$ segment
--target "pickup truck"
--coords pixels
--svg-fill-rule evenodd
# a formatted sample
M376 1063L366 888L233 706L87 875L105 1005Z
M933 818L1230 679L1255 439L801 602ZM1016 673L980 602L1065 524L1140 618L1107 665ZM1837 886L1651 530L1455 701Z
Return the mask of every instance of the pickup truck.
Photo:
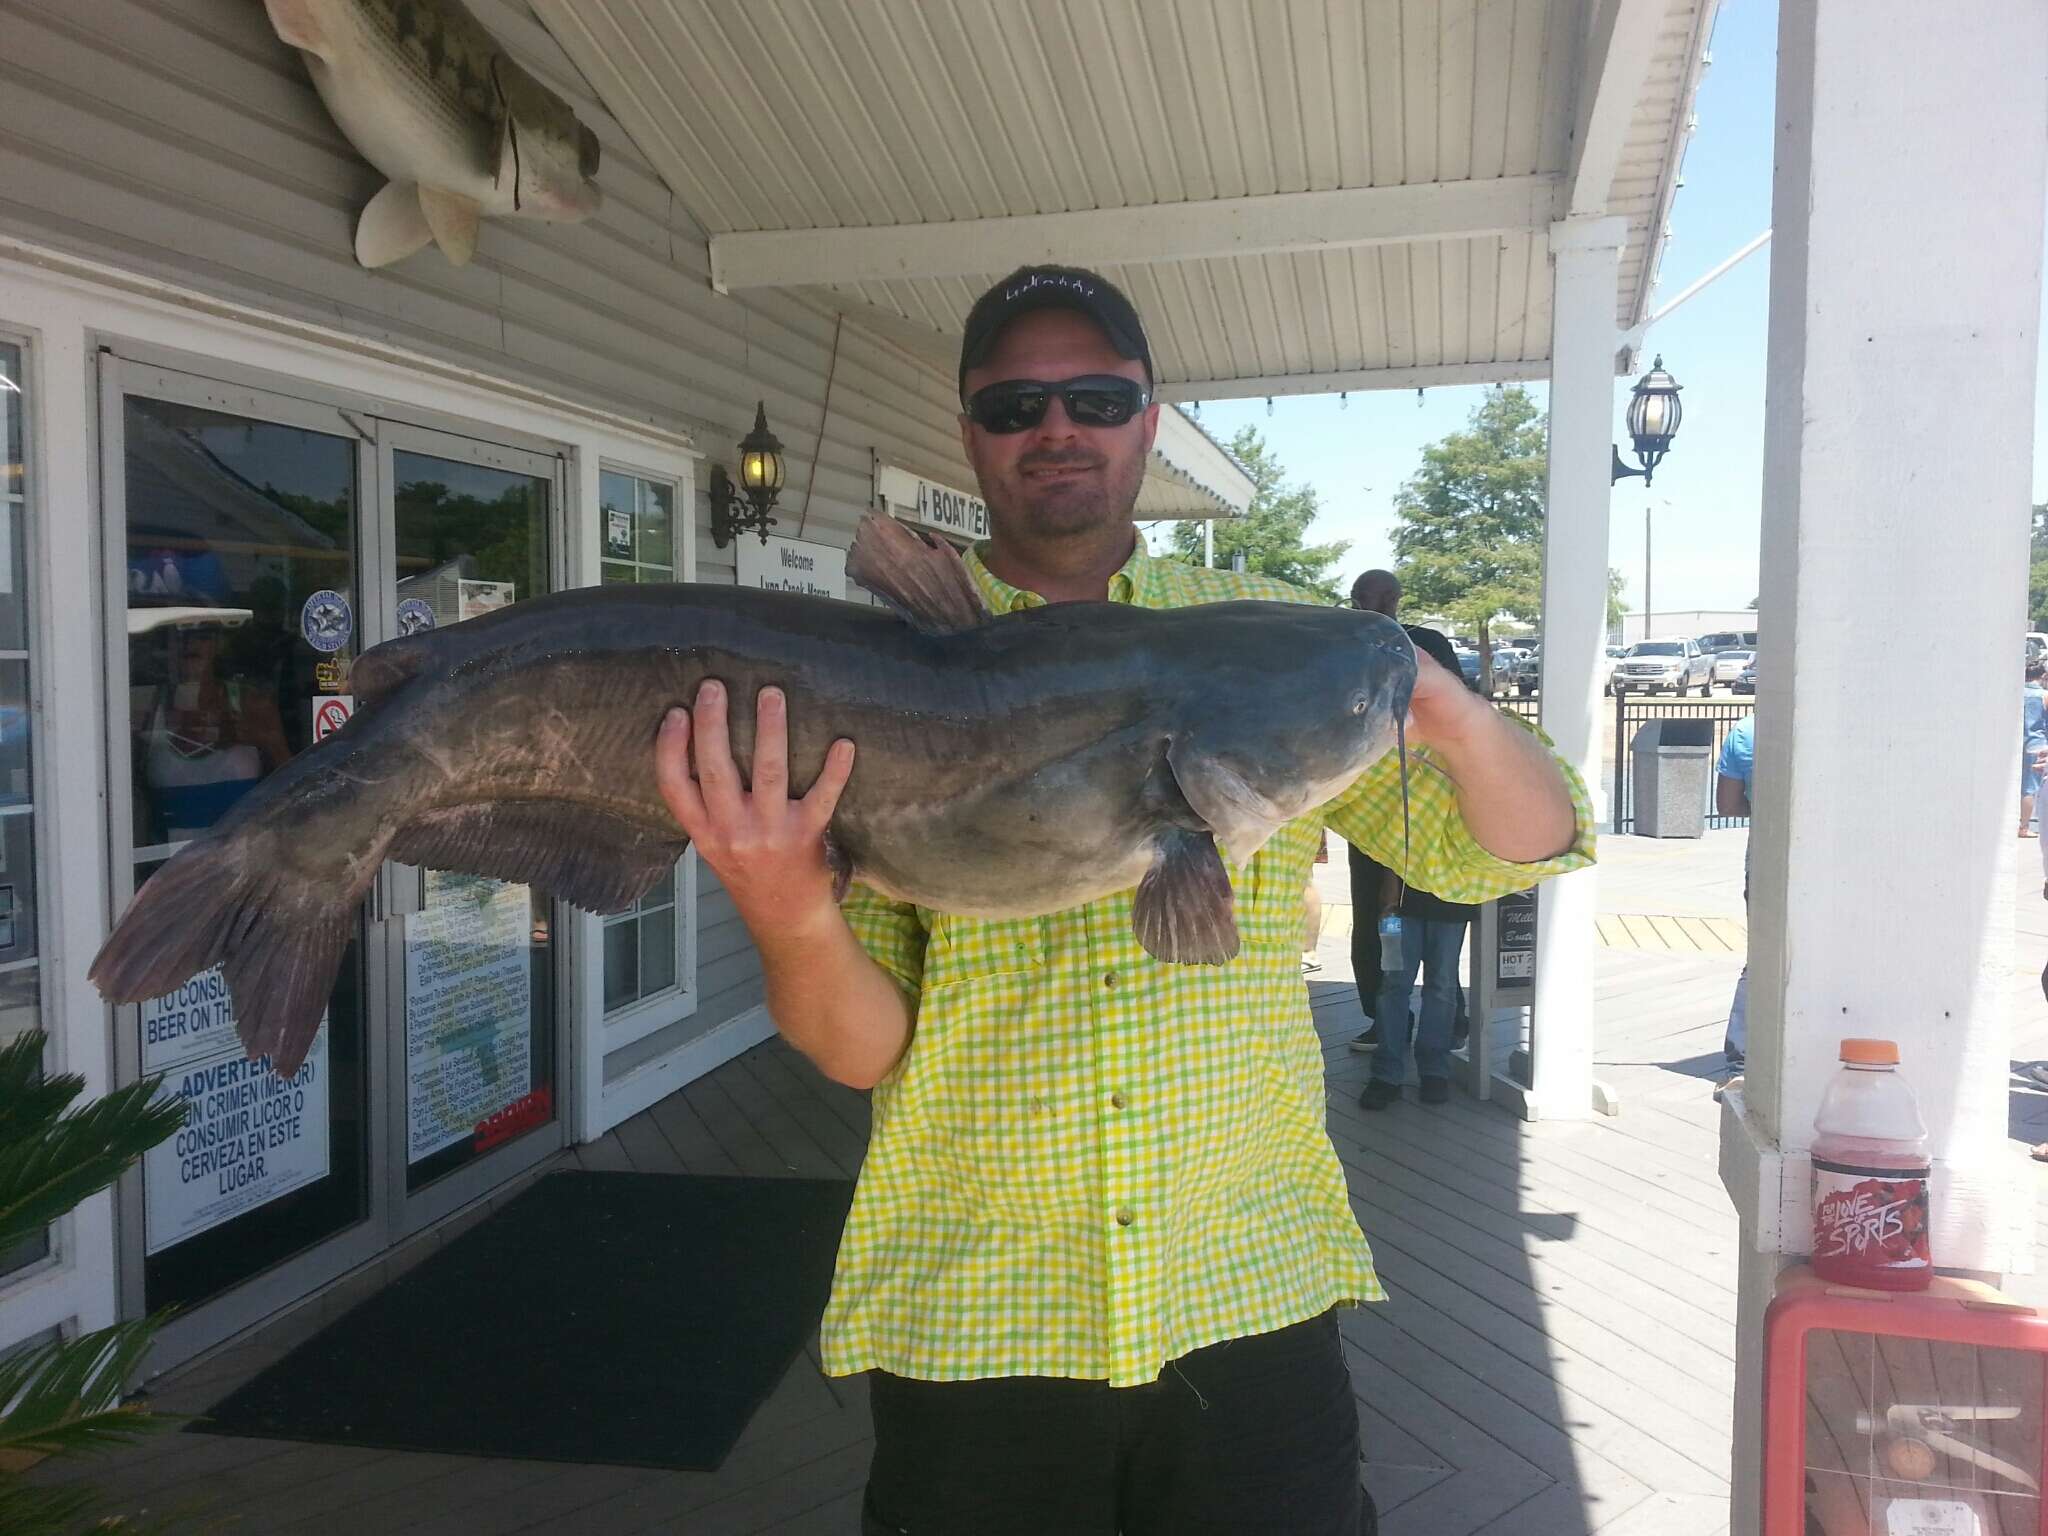
M1680 695L1697 686L1702 698L1712 696L1712 660L1691 638L1659 638L1636 642L1616 663L1610 687L1617 696L1627 692L1655 693L1665 691Z

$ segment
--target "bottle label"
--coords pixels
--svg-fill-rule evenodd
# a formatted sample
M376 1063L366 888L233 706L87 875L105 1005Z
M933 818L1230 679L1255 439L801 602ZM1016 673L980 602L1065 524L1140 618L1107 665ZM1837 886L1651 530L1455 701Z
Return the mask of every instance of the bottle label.
M1814 1158L1814 1258L1836 1268L1849 1267L1897 1273L1930 1269L1928 1183L1930 1166L1880 1169Z

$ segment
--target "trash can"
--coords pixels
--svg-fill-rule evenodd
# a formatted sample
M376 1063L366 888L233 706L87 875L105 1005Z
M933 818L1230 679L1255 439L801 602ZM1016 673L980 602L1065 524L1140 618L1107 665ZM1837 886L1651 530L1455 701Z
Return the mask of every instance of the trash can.
M1633 832L1641 837L1703 837L1713 749L1713 721L1705 719L1657 719L1644 723L1632 739Z

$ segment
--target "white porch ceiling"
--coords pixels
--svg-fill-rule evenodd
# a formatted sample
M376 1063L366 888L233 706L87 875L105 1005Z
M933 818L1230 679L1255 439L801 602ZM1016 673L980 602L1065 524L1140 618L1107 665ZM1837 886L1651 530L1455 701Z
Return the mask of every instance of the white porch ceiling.
M1566 214L1613 214L1627 221L1614 318L1625 329L1646 314L1715 0L1032 0L534 0L535 9L706 232L719 285L798 288L948 359L972 298L1022 260L1060 259L1098 266L1128 290L1146 319L1168 398L1187 399L1541 377L1549 371L1548 225Z

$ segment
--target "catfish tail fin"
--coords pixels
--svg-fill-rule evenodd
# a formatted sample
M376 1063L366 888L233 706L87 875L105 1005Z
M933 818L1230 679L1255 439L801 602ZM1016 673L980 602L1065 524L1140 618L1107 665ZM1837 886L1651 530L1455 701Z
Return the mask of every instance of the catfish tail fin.
M183 850L145 882L92 963L87 976L110 1003L129 1004L164 995L211 966L221 964L233 1001L238 1033L249 1058L270 1055L274 1071L287 1079L296 1073L313 1043L347 943L361 892L324 887L276 860L257 858L247 836L206 836Z

